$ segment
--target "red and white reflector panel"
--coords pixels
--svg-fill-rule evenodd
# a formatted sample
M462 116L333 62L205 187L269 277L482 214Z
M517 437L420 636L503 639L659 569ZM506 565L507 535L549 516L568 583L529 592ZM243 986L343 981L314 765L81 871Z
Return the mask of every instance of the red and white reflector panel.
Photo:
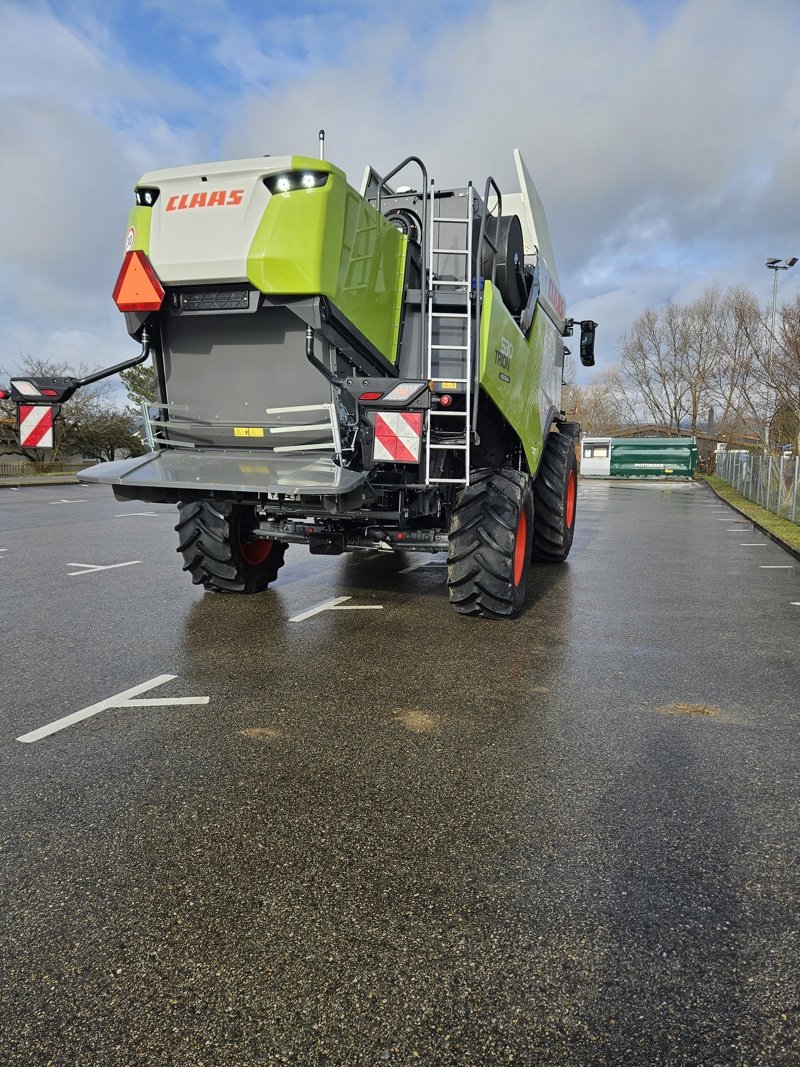
M375 462L419 463L422 431L422 412L376 412L374 416L375 432L373 458Z
M54 448L54 407L50 405L27 405L19 404L19 426L20 446L30 448Z
M165 292L149 260L142 250L133 250L126 253L113 292L113 299L121 311L154 311L159 309L164 298Z

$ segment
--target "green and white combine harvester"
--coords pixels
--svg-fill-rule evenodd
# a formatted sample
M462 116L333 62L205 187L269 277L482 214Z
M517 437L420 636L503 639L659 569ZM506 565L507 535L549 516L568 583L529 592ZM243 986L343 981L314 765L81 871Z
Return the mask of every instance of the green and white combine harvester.
M571 334L542 204L519 152L514 154L520 191L504 194L490 177L484 187L436 188L418 157L410 157L383 177L368 167L358 192L339 169L322 158L269 156L149 172L138 183L114 297L142 351L134 359L86 378L17 379L10 393L20 404L59 403L81 385L153 357L160 401L145 411L147 455L94 466L80 474L83 481L111 484L117 499L179 504L179 549L194 582L217 592L257 593L276 581L288 544L307 544L314 555L356 550L447 550L449 602L461 614L512 618L522 609L530 560L563 561L571 550L576 510L576 442L580 428L560 410L565 337ZM592 364L595 322L581 322L581 361ZM412 173L417 189L394 184L400 173Z

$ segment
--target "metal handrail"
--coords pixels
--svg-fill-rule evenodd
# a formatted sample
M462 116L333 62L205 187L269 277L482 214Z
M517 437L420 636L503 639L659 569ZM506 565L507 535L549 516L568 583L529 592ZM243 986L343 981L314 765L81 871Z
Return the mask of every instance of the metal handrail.
M493 251L492 260L491 281L494 286L495 279L497 244L486 233L486 218L491 214L488 210L488 201L490 190L494 188L497 200L497 230L499 234L499 224L502 217L502 194L494 178L490 176L487 180L484 195L481 212L481 222L476 253L475 343L476 355L474 366L475 384L473 398L472 426L477 424L479 398L480 355L481 335L481 311L483 298L482 279L482 250L485 241Z
M427 239L428 217L427 195L428 191L428 175L426 167L420 158L412 155L405 159L386 175L382 177L373 171L379 182L376 201L376 209L380 214L383 192L384 188L388 188L387 181L404 169L409 163L415 163L419 166L423 179L420 197L422 204L422 231L420 235L420 241L423 257L420 286L421 296L421 312L424 318L427 301L427 281L430 264L427 260ZM425 342L421 336L420 363L424 355Z

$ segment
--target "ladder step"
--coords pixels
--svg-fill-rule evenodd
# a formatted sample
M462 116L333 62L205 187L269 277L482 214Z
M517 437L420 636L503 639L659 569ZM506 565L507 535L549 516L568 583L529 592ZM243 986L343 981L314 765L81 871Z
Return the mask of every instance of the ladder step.
M468 351L468 346L464 345L433 344L429 347L433 350L462 351Z
M468 255L468 249L442 248L433 248L432 251L434 254L455 255Z
M466 451L468 445L459 443L447 444L430 443L428 447L432 450L452 450L450 449Z
M431 409L431 418L447 417L460 418L466 420L470 414L468 412L456 411L444 411L436 409Z
M455 218L455 217L443 217L434 217L431 221L434 223L466 223L470 221L470 219L462 217Z
M441 318L464 319L468 319L471 317L469 312L461 312L455 313L451 312L447 313L437 312L431 310L431 317Z

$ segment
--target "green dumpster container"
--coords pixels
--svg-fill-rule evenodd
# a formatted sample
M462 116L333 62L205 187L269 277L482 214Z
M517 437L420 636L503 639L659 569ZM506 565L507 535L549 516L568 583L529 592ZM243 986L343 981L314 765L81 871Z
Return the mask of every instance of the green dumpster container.
M698 460L698 450L695 437L687 438L616 438L611 441L610 477L692 478L697 468Z

